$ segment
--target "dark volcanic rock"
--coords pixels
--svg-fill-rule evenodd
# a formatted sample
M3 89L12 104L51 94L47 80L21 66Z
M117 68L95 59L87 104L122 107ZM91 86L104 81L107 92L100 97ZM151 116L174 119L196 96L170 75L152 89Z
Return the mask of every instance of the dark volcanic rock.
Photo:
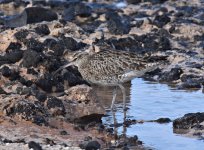
M187 82L193 79L199 79L200 77L196 75L192 74L183 74L181 77L181 81L183 82Z
M124 19L119 16L116 12L109 12L106 14L106 18L108 22L108 29L110 33L118 35L127 34L129 33L130 29L130 27L128 19Z
M27 49L36 51L37 52L42 52L44 48L44 47L43 43L42 43L38 41L33 38L28 39L26 40L25 44L27 47Z
M13 50L20 50L22 46L21 43L15 42L11 42L7 48L6 51Z
M160 50L162 51L169 50L171 49L171 45L169 39L168 39L166 34L163 33L165 32L162 32L153 34L152 33L139 36L135 36L135 38L138 42L142 42L144 46L143 47L144 51L156 51Z
M35 95L35 96L40 102L44 102L47 98L47 95L45 93L38 91L37 92Z
M0 69L3 76L10 78L8 79L12 81L19 79L20 77L19 72L14 70L11 70L9 67L5 66L4 67Z
M204 82L202 77L192 74L184 74L181 76L181 80L182 82L178 87L178 89L192 89L197 90L201 88L201 84Z
M17 62L23 57L23 51L21 50L11 50L13 51L8 51L4 56L0 56L0 65L7 64L9 64Z
M166 72L161 75L159 81L164 82L170 82L180 79L180 76L183 72L181 68L173 68L168 72Z
M65 46L62 41L57 41L59 42L52 42L50 45L50 49L53 50L55 55L58 56L62 56L64 52L65 48Z
M162 51L169 50L171 49L171 45L169 40L165 32L163 31L158 32L160 33L151 34L145 34L140 36L134 35L132 36L134 37L121 38L119 39L113 38L106 40L106 44L107 43L114 48L119 50L123 50L135 52L140 53L152 51Z
M61 132L60 130L60 135L68 135L67 131L63 130Z
M44 24L40 24L36 26L38 27L35 28L36 33L38 33L40 35L49 35L50 33L50 31L48 25Z
M4 66L4 67L0 69L1 72L4 77L10 77L12 73L11 69L7 66Z
M154 121L162 124L163 123L167 123L171 122L171 119L167 118L160 118Z
M125 0L128 2L126 3L133 4L138 4L142 2L142 0Z
M23 85L27 85L25 86L30 87L31 86L33 82L30 80L26 80L26 79L22 77L21 76L19 80Z
M169 0L144 0L144 2L149 2L153 4L161 4Z
M43 66L45 66L46 70L48 70L50 73L57 70L61 65L62 67L62 64L60 60L58 60L60 59L54 56L46 56L46 59L44 59Z
M42 59L41 53L35 52L37 51L30 50L26 50L24 53L23 59L22 63L21 63L23 67L27 67L28 68L34 66L35 68Z
M190 129L195 127L200 124L200 123L204 121L204 113L188 113L190 114L185 114L183 117L175 119L173 122L173 125L174 129Z
M90 150L97 150L101 148L101 146L98 141L92 141L92 138L90 137L86 137L83 143L79 144L79 146L81 149Z
M44 21L50 21L57 20L58 18L57 14L53 11L52 10L40 7L27 7L29 8L25 8L25 11L27 15L27 22L28 24L41 22Z
M50 110L51 110L51 114L55 116L60 115L64 115L65 113L65 108L61 100L60 100L55 97L52 97L48 99L46 103L47 108Z
M67 21L70 21L74 19L75 17L76 16L87 17L91 15L91 11L92 11L90 7L83 3L79 2L71 2L64 11L63 14L63 19Z
M23 42L25 41L27 36L28 36L29 32L28 30L23 29L19 31L14 34L15 37L18 41Z
M36 71L32 68L28 68L27 70L27 74L38 75L38 72Z
M42 150L42 148L39 143L33 142L35 141L30 141L28 144L29 149L38 150Z
M57 41L51 38L47 38L43 43L46 47L53 51L54 51L54 55L57 56L62 56L65 50L65 45L63 41L64 40L61 40Z
M194 80L192 79L185 82L182 82L178 87L178 89L190 89L199 90L201 88L201 84L198 80Z
M74 50L72 51L76 50L80 50L79 49L86 46L86 44L81 42L78 43L76 40L71 37L63 37L63 41L65 46L68 50Z
M43 107L39 105L29 102L29 100L18 100L20 101L15 101L5 108L3 109L7 109L5 111L8 116L16 116L21 119L32 121L34 123L39 124L37 125L45 124L46 122L43 116L44 114L45 116L45 111Z
M102 22L97 20L95 21L93 21L87 22L79 26L84 30L84 31L89 33L93 33L95 30L96 29L99 27Z
M90 85L84 80L83 80L79 72L75 69L73 69L69 67L68 70L69 71L63 74L63 79L68 81L69 86L73 86L83 84L85 84Z
M50 93L51 92L62 92L64 90L63 85L56 80L52 78L51 74L48 74L48 73L44 75L45 76L41 78L36 81L36 85L42 89L43 90ZM52 91L53 87L57 88L56 89L56 91Z
M85 146L85 150L97 150L101 148L101 145L96 141L92 141L88 142Z
M157 15L153 21L154 24L160 28L161 28L165 25L171 21L170 17L167 16L169 15L164 14L162 15Z
M137 41L134 39L129 37L127 38L123 38L116 40L118 39L110 39L106 42L110 45L114 45L114 48L120 50L133 51L133 52L137 50L137 51L141 52L143 50L142 43L138 41Z

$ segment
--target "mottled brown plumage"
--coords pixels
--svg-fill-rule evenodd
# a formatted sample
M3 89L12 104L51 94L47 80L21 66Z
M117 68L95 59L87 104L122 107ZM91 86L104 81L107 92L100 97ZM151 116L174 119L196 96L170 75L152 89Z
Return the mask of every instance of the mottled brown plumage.
M63 68L73 65L77 66L79 71L84 79L88 81L88 82L92 84L96 84L106 86L119 86L121 89L123 93L124 97L123 99L125 105L125 90L123 86L122 87L122 83L132 80L133 78L142 76L145 72L151 71L158 67L158 63L159 64L165 60L165 57L159 57L148 55L142 55L128 52L118 51L100 51L100 52L92 54L90 54L86 52L77 52L73 54L68 53L70 54L65 55L65 58L71 62L57 70L57 72ZM116 94L115 89L114 93L112 106L112 108L114 103Z

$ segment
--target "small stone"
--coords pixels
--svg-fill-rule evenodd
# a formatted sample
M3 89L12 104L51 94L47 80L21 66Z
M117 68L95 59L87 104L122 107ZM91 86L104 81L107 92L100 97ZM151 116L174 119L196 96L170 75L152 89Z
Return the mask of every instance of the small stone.
M65 46L62 41L58 41L58 42L54 40L52 40L48 43L51 43L49 45L49 49L53 50L55 55L58 56L62 56L65 50ZM67 43L68 45L71 43Z
M33 142L35 141L30 141L28 144L29 149L38 150L42 150L42 148L39 143Z
M26 78L20 77L19 81L24 85L27 85L25 86L30 87L31 86L33 82L29 80L24 79Z
M163 123L167 123L171 122L171 119L167 118L160 118L154 121L162 124Z
M64 106L61 100L58 99L54 97L50 98L49 98L47 102L47 105L48 109L49 109L57 107L64 107Z
M44 102L47 98L47 95L44 93L38 91L35 96L36 96L36 97L40 102Z
M65 46L68 50L73 50L71 51L79 50L81 48L86 46L86 44L84 43L79 42L79 43L74 39L71 37L63 37L63 41Z
M38 72L36 71L32 68L28 68L27 70L27 74L38 75Z
M90 143L89 141L85 147L85 150L97 150L101 148L101 145L96 141L90 141Z
M3 66L5 67L1 68L1 72L4 77L10 77L12 73L11 69L7 66Z
M42 60L42 56L41 53L35 52L37 51L30 50L26 50L24 53L22 65L24 67L28 67L26 68L33 67L31 66L37 67L38 63Z
M154 20L154 22L153 20L154 24L160 28L161 28L172 20L170 18L167 14L162 14L164 15L157 15Z
M83 84L87 84L88 86L88 83L84 80L82 78L79 72L77 72L79 71L71 68L67 68L68 70L69 71L63 74L63 79L68 81L69 86L72 86L70 87L77 85Z
M44 48L44 47L43 43L42 43L38 41L33 38L29 38L31 39L27 39L25 44L27 47L27 49L36 51L37 52L42 52Z
M9 80L13 81L19 79L20 77L19 72L15 71L12 71L12 73L9 78Z
M48 25L44 24L39 24L35 29L36 33L40 35L49 35L50 33L50 31Z
M29 31L27 30L23 29L19 31L14 34L15 37L18 41L23 42L24 42L29 33Z
M22 47L21 43L15 42L11 42L7 48L6 51L11 50L20 50L21 46Z
M159 80L162 82L170 82L180 79L180 76L183 72L184 71L180 68L172 68L169 72L165 72L161 75Z
M84 141L91 141L92 139L92 137L88 136L87 135L84 139Z
M55 88L54 92L63 92L64 90L63 84L56 79L55 78L53 79L52 75L48 73L45 73L47 74L43 74L45 75L43 76L36 81L36 85L42 89L43 90L50 93L51 92L53 92L53 87L55 87Z
M52 140L52 139L46 138L45 141L46 144L52 146L57 144Z
M60 131L60 135L68 135L67 131L63 130L64 131Z
M11 70L9 67L5 66L4 67L0 69L1 72L3 76L8 77L11 81L16 80L20 78L19 72L15 71L16 70Z

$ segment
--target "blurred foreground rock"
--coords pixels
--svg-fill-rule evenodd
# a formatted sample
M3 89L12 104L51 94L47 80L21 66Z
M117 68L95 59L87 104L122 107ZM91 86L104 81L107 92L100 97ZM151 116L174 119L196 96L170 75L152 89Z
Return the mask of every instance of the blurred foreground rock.
M204 134L204 113L188 113L190 114L185 114L183 117L175 119L173 122L173 124L174 132L179 134L183 134L187 136L193 137L194 135L194 137L203 138Z
M65 116L67 119L75 121L84 123L88 121L85 120L94 121L100 121L102 116L105 115L105 110L98 99L97 98L96 94L92 88L86 85L79 85L73 87L68 90L67 91L65 96L59 98L63 101L63 102L66 109L66 116Z

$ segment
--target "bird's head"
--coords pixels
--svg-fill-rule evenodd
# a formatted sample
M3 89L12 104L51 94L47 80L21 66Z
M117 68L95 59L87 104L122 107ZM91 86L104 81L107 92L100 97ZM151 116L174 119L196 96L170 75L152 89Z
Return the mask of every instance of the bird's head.
M64 57L69 63L71 65L77 66L78 67L84 63L84 62L88 60L89 54L89 53L85 51L82 51L68 52L69 51L65 52Z
M66 51L64 54L64 59L66 59L69 63L61 67L54 72L54 75L60 71L61 70L70 66L74 66L79 67L85 63L87 63L85 62L89 59L87 58L91 55L87 52L85 51L78 51L72 52Z

